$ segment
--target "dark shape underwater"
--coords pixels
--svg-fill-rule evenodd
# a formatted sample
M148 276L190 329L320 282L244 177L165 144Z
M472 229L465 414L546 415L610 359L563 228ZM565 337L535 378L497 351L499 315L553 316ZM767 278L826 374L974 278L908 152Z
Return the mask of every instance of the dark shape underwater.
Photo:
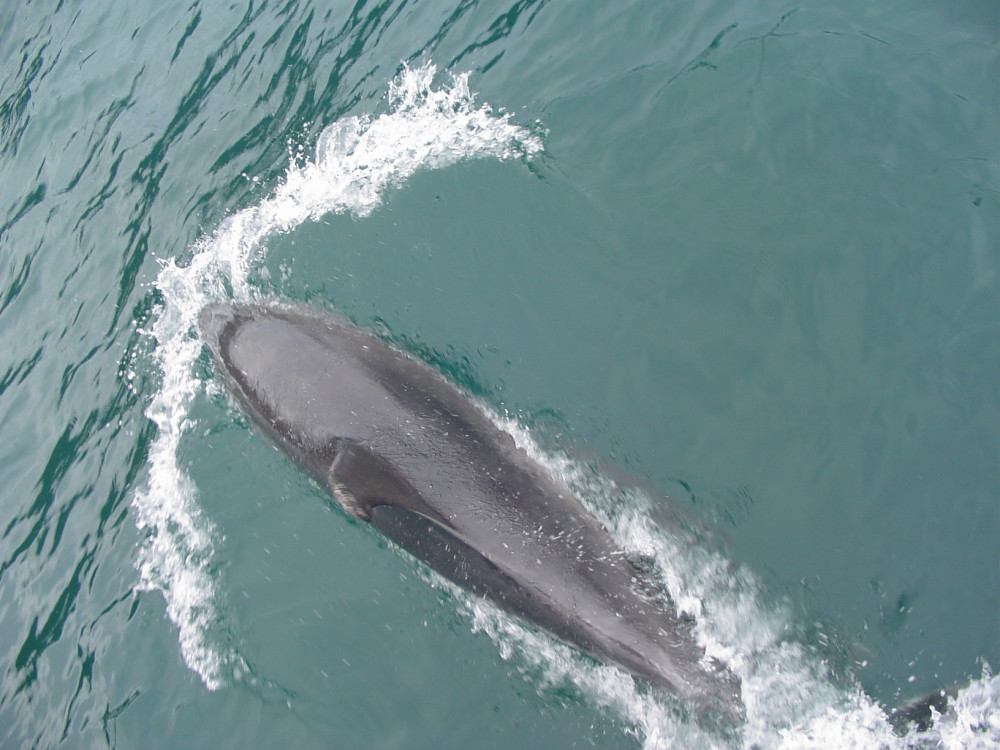
M707 657L693 637L691 619L677 613L672 604L636 589L637 572L604 529L565 486L555 481L462 393L425 365L391 348L342 319L279 306L214 303L202 310L199 324L219 375L255 424L328 490L349 515L369 523L447 578L568 641L602 661L612 663L678 696L700 719L731 724L744 718L740 681L718 661Z

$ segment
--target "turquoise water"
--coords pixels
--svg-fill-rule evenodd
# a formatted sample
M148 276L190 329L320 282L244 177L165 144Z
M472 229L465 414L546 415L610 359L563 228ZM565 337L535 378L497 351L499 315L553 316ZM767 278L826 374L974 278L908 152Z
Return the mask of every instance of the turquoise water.
M10 4L0 11L0 452L0 747L550 748L988 746L999 742L1000 574L1000 15L994 2L571 3L567 2L175 3ZM632 552L646 556L679 605L698 616L700 640L742 676L750 721L736 737L719 737L686 720L668 698L577 654L445 584L333 507L322 491L255 434L219 389L191 323L210 298L282 298L343 313L431 363L473 395L588 504ZM950 711L930 730L903 740L891 734L880 709L945 686L960 689Z

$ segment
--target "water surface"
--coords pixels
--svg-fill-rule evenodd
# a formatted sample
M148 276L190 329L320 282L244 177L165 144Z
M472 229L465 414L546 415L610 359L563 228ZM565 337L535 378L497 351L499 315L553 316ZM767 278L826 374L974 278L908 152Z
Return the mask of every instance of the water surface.
M1000 16L992 2L857 2L657 3L537 2L150 3L13 5L0 12L0 487L0 669L0 745L16 747L670 747L957 746L1000 742L1000 684L988 668L1000 664L1000 149ZM331 505L322 492L252 431L218 387L192 325L202 304L211 299L280 298L340 312L422 358L472 394L582 498L700 622L699 638L743 677L750 721L738 737L718 737L685 719L670 701L447 586ZM892 734L880 709L948 685L961 688L950 713L928 731L904 740Z

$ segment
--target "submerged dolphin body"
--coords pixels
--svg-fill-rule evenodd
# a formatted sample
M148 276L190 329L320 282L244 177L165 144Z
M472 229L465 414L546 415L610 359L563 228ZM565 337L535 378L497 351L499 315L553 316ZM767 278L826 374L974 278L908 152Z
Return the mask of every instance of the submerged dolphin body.
M696 714L729 724L744 716L739 680L695 643L690 619L678 614L672 605L636 590L637 572L604 529L570 492L552 478L464 395L431 370L340 319L277 306L213 303L202 311L199 324L218 373L251 419L332 494L349 515L367 522L451 580L572 643L584 651L674 693Z

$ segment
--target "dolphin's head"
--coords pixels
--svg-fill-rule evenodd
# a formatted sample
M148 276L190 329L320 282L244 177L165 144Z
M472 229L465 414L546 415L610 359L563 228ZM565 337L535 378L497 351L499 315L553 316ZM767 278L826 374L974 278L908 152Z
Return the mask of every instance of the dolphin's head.
M375 349L384 350L347 321L331 315L317 316L277 304L240 304L217 302L207 305L199 315L199 327L218 375L245 413L283 450L324 484L338 445L345 440L363 440L385 425L397 425L404 416L391 411L394 402L373 360Z
M348 359L340 369L330 365L337 360L324 356L331 343L318 341L314 331L304 327L292 312L276 307L215 302L206 306L199 315L199 330L208 348L217 374L243 410L271 439L309 472L321 480L325 477L337 440L349 432L344 423L344 415L349 406L344 396L344 384L350 375Z

